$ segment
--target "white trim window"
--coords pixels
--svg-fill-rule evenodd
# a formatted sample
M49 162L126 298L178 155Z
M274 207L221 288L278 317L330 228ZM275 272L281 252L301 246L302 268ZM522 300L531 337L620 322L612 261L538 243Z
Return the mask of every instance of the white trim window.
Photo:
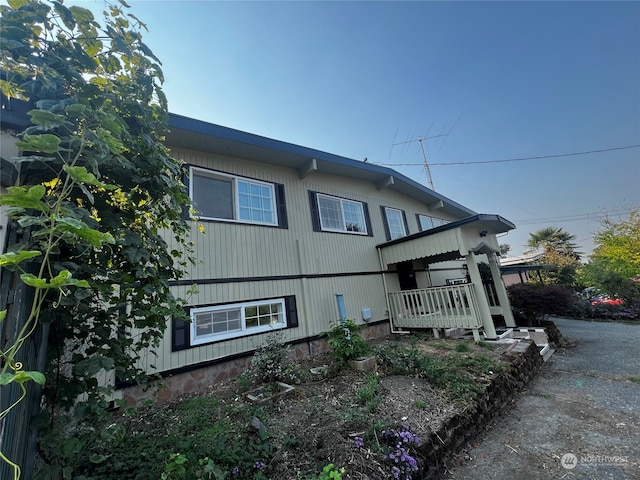
M404 216L402 211L398 209L388 207L384 207L387 224L389 230L390 240L404 237L408 234L405 226Z
M207 170L195 167L190 167L190 196L192 200L200 218L206 220L221 220L268 225L278 225L278 219L274 184L232 175Z
M420 230L423 231L450 223L449 221L438 218L420 214L418 216L420 226Z
M285 299L277 299L195 308L190 309L191 323L191 345L198 345L215 341L234 338L247 335L285 328L287 324L285 304Z
M318 209L321 229L325 231L342 232L347 233L368 235L364 210L362 202L354 201L318 193L317 196Z

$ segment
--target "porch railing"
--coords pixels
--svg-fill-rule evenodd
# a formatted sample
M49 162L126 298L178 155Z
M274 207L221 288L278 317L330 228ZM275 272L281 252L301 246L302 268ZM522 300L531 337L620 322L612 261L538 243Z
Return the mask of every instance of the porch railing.
M448 286L434 287L423 289L406 290L389 293L389 298L392 318L394 326L401 328L464 328L476 330L483 325L477 303L475 291L472 284L461 284Z

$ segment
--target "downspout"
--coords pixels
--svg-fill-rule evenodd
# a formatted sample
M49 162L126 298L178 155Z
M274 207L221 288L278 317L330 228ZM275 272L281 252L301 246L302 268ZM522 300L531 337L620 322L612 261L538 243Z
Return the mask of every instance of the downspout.
M388 290L386 282L385 273L385 269L380 248L377 248L378 252L382 278L383 284L384 294L387 307L387 311L389 316L389 324L391 333L400 334L409 334L409 331L395 330L394 329L389 299L388 294Z

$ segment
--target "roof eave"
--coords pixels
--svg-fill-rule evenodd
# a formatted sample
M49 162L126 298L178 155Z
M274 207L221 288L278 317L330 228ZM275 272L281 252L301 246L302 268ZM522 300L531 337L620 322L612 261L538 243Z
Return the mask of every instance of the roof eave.
M387 188L415 198L431 209L439 209L454 217L476 215L474 211L463 206L390 168L360 161L318 150L289 143L175 114L169 114L169 131L166 136L168 146L197 150L222 155L248 159L296 169L300 172L301 177L315 172L360 179L371 182L379 189Z

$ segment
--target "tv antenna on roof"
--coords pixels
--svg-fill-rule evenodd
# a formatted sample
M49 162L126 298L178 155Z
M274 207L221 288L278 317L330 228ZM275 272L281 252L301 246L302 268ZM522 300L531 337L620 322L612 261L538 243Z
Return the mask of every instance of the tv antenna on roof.
M439 135L419 137L415 139L409 140L402 142L394 143L393 146L410 143L417 142L419 143L421 151L423 158L425 171L427 175L427 179L429 184L429 188L435 191L431 170L428 161L426 153L424 148L423 141L442 137L446 137L450 134L448 133L444 134Z

